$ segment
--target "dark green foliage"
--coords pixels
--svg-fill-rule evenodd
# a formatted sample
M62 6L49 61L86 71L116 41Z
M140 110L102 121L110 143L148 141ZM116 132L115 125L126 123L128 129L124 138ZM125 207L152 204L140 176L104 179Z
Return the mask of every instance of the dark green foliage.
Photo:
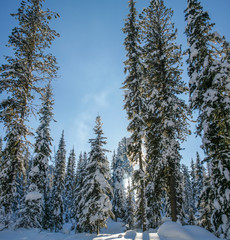
M50 47L52 42L58 34L49 27L49 22L52 17L57 17L58 15L49 11L43 11L42 6L43 0L28 0L22 1L17 13L11 15L18 20L18 26L13 29L9 39L9 45L14 51L14 55L5 57L7 63L0 66L0 93L6 93L8 98L0 103L0 121L2 121L6 130L6 134L4 138L6 143L6 147L3 152L3 164L1 178L1 195L0 200L1 204L4 208L5 214L5 224L8 225L12 207L15 202L16 192L17 178L23 175L25 180L25 154L28 149L29 143L27 136L32 134L31 133L27 122L33 111L33 102L38 92L39 94L44 87L43 81L52 80L56 75L57 68L56 65L56 59L49 53L45 54L45 50Z
M71 218L73 218L72 206L74 199L75 178L75 165L76 159L74 149L72 149L70 153L70 155L68 159L67 168L65 179L65 192L64 196L65 214L65 221L68 222L69 222Z
M148 206L147 210L148 228L156 228L160 225L161 221L162 201L161 203L162 199L161 198L162 194L158 187L157 182L149 181L149 182L146 188L146 194L147 206Z
M83 187L85 174L86 174L85 170L87 165L88 159L86 151L84 154L81 153L78 160L76 174L76 179L74 193L74 199L72 207L73 218L74 218L77 223L79 214L83 211L83 206L82 204L78 204L80 203L83 196L80 193L80 192Z
M183 164L182 165L182 176L183 194L183 207L185 215L186 220L188 220L191 216L192 211L190 210L194 210L192 208L193 200L192 191L192 187L190 179L189 170L188 172L188 167ZM192 219L191 220L192 222Z
M171 210L171 216L173 221L177 221L177 216L182 214L181 192L177 190L181 188L179 181L180 177L180 161L181 157L179 153L180 149L180 141L183 141L188 133L186 118L187 114L187 107L184 101L179 98L179 95L185 93L187 90L184 83L181 79L181 47L176 44L176 38L177 30L174 29L174 25L171 20L173 14L171 9L167 9L162 0L150 1L150 6L144 9L141 16L141 24L143 44L142 56L145 68L144 74L146 81L143 87L143 94L148 107L145 116L146 128L145 126L146 138L145 142L147 157L147 183L152 187L152 194L156 193L158 196L152 196L158 203L164 189L170 198ZM156 211L155 215L159 216L159 210L155 207Z
M135 200L133 190L131 186L130 187L130 182L129 182L127 190L126 211L124 219L125 221L127 230L129 230L134 229L135 223Z
M228 220L230 217L230 193L225 193L230 191L230 164L229 160L230 150L230 109L229 100L230 96L229 79L230 72L229 51L229 45L223 37L212 31L214 24L210 23L210 18L207 12L203 11L201 4L196 0L188 0L188 6L186 10L186 17L187 23L186 34L188 38L189 47L188 51L189 57L187 61L188 65L188 72L190 79L190 100L191 110L199 110L198 120L197 133L202 136L202 147L206 155L205 161L209 163L211 172L210 181L205 182L211 186L205 185L204 190L208 192L201 194L209 198L211 191L212 195L211 207L209 207L210 213L205 212L204 216L206 220L202 222L207 224L208 229L210 221L212 224L212 230L218 237L225 238L230 235L230 224ZM206 199L207 203L211 199ZM209 215L209 220L206 219Z
M54 175L54 183L52 191L52 229L56 232L61 230L64 222L64 217L63 219L64 211L64 207L63 198L65 186L65 179L66 159L66 154L64 138L64 132L63 130L62 135L59 143L59 147L56 156Z
M106 150L102 147L106 144L106 139L103 135L101 119L99 115L96 119L96 124L94 128L94 132L96 136L94 139L90 139L91 146L91 150L89 155L89 159L85 170L86 174L84 176L83 183L82 187L79 192L80 200L77 204L79 205L77 216L78 221L77 226L78 231L91 232L95 232L99 234L101 228L106 227L106 222L107 218L111 217L113 218L114 216L112 212L112 205L108 195L112 195L112 189L109 183L110 176L109 169L109 164L107 159L105 155Z
M42 107L39 112L40 116L40 124L36 132L35 155L33 159L32 167L28 175L28 182L29 186L26 193L23 204L20 211L20 219L17 227L34 228L46 228L49 221L50 217L47 213L48 197L49 197L48 193L49 189L48 184L48 163L51 158L51 153L52 139L50 135L50 123L53 118L52 108L53 104L51 85L49 83L41 99L42 103Z
M114 196L112 200L113 208L113 212L115 216L115 219L119 218L123 219L125 216L125 194L124 183L125 175L129 176L130 177L133 170L131 165L128 159L127 154L126 138L123 138L121 142L119 142L117 152L117 154L114 153L112 163L112 178L113 196Z
M139 188L140 194L138 194L139 201L138 202L139 215L140 223L144 232L146 229L146 211L145 188L145 180L143 175L144 171L144 162L142 154L142 143L144 135L143 129L144 127L143 115L146 108L144 99L142 95L143 81L143 66L141 62L140 36L139 31L139 27L137 21L137 14L134 0L130 0L129 3L130 13L129 11L128 17L125 21L125 25L123 31L126 35L124 43L127 54L126 53L127 59L124 63L125 63L125 73L127 73L127 77L123 84L123 89L125 89L125 103L124 107L126 110L130 122L127 128L131 133L130 143L128 148L128 152L130 156L130 160L134 163L138 163L140 169L139 173L143 174L138 177L140 182L139 183L141 187Z
M90 139L91 146L91 150L89 155L89 159L86 166L85 173L83 180L83 185L79 192L80 200L77 204L79 205L78 209L76 216L78 220L77 225L78 231L91 232L95 232L99 234L101 228L106 227L106 222L107 218L112 217L113 219L112 206L109 197L112 193L112 189L109 183L110 176L109 169L109 164L107 159L105 155L106 150L103 147L106 143L105 137L103 137L102 125L100 115L96 119L96 124L93 130L96 136L95 139Z

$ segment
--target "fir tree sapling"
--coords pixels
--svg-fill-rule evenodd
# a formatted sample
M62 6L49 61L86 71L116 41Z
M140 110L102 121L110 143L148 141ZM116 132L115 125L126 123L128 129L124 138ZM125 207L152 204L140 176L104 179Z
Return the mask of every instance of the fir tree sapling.
M87 163L83 180L83 185L79 192L80 200L78 203L79 206L77 214L77 220L78 218L77 227L78 231L91 232L95 232L99 234L101 228L106 227L106 220L110 217L114 218L114 214L112 212L112 205L109 197L112 193L112 189L109 183L110 175L109 163L105 154L107 150L102 147L106 144L106 139L103 135L101 119L98 115L96 119L96 124L93 130L95 135L96 135L94 139L90 139L91 146L91 150L89 154L89 159Z

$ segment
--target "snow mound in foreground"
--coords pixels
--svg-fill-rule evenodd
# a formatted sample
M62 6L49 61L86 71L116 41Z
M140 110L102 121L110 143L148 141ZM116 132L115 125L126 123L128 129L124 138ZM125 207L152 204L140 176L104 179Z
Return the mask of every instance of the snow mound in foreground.
M206 230L200 227L196 226L189 226L191 225L186 226L182 226L179 224L175 222L167 221L159 227L158 234L160 238L160 239L181 240L217 240L220 238L215 237L213 234Z
M159 228L158 232L157 232L159 236L163 238L167 238L171 240L175 239L176 240L193 240L193 239L187 231L179 224L175 222L168 221L164 223L159 227Z
M203 240L219 240L219 238L218 238L211 233L205 229L197 226L193 226L190 225L182 227L194 238L192 239Z
M6 229L0 232L0 240L220 240L212 234L206 230L200 227L194 226L182 226L179 224L171 221L167 221L162 225L160 227L156 234L156 229L151 229L142 233L142 231L135 230L125 231L124 223L121 221L115 222L108 218L108 229L102 229L100 235L85 233L79 233L75 234L75 231L71 231L71 224L65 224L62 231L57 233L53 232L45 231L41 231L38 229L16 229L18 230Z

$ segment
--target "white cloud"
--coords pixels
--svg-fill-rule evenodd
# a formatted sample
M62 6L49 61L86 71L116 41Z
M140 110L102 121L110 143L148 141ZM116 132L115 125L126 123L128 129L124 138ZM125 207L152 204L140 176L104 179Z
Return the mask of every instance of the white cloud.
M70 132L69 134L75 148L77 152L82 151L87 151L89 150L89 146L88 142L90 135L92 131L90 121L92 117L92 114L88 112L83 112L85 113L82 113L76 117Z
M96 94L90 94L86 95L83 99L83 104L90 104L90 108L97 109L105 108L109 106L109 99L108 99L111 92L110 90L104 90Z
M105 90L103 91L102 91L97 94L89 94L85 96L82 100L83 109L84 109L80 114L76 115L70 131L69 134L71 140L76 149L76 152L83 151L89 151L90 149L89 139L92 137L93 133L93 128L95 123L96 115L101 113L99 112L101 111L109 106L109 96L111 92L110 90Z

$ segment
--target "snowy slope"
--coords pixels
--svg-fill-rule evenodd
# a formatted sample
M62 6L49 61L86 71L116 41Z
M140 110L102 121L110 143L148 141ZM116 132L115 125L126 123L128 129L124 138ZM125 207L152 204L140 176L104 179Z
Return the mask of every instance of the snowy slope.
M30 230L20 229L15 231L11 230L5 230L0 232L0 240L219 240L214 235L202 228L195 226L181 226L180 224L171 222L165 222L157 231L152 229L143 233L139 231L125 231L123 226L121 222L114 222L110 220L108 223L108 229L102 229L102 233L100 235L83 233L79 234L74 234L74 232L69 232L66 226L65 228L64 233L51 233L47 231L41 231L37 229Z

